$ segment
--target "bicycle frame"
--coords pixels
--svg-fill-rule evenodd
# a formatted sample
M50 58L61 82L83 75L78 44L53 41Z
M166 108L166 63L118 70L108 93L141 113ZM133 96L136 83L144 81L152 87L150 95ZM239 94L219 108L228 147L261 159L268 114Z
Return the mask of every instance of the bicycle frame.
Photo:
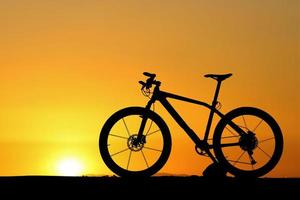
M213 106L210 105L204 102L185 97L165 92L160 92L159 94L160 96L158 100L170 114L174 119L180 126L189 136L194 142L196 144L200 146L203 144L201 141L207 141L214 113L218 114L221 117L225 116ZM209 109L210 109L209 119L208 120L203 140L200 139L196 134L187 124L184 120L177 112L167 99L167 98L176 99L182 101L191 103L203 106Z
M188 135L195 144L197 148L198 147L203 151L205 151L210 158L215 162L217 162L216 158L212 154L209 149L213 148L213 145L209 145L207 141L209 134L213 118L215 113L221 118L223 118L226 116L216 109L218 96L221 84L221 82L218 82L213 101L211 105L201 101L185 97L170 93L162 91L160 91L159 86L161 85L157 85L154 90L153 94L146 106L146 110L150 110L152 105L155 101L159 101L170 114L173 118L178 124ZM174 99L178 100L206 107L206 108L210 109L210 112L203 140L200 139L197 135L188 125L184 120L177 112L167 99L168 98ZM141 123L138 135L138 141L142 141L141 140L147 119L146 113ZM231 121L227 123L241 135L245 133L240 127ZM231 146L240 145L237 143L233 143L229 144L222 145L225 146Z

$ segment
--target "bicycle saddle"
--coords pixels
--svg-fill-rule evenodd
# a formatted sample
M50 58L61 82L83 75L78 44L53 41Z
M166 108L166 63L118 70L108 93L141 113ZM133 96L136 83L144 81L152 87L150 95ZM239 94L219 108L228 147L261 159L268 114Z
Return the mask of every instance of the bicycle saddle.
M228 73L230 74L207 74L203 76L207 78L212 78L218 81L222 81L230 77L231 75L232 77L232 73Z

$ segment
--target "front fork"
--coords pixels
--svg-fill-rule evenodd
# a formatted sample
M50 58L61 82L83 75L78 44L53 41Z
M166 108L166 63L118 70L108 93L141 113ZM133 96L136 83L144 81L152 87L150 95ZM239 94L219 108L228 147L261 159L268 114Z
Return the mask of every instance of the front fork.
M155 100L153 100L151 99L147 104L145 108L145 111L143 115L139 117L143 118L142 119L142 121L139 129L138 134L136 141L134 141L134 145L137 145L141 143L143 144L146 143L145 135L143 134L144 132L147 120L148 119L149 111L151 111L151 107Z

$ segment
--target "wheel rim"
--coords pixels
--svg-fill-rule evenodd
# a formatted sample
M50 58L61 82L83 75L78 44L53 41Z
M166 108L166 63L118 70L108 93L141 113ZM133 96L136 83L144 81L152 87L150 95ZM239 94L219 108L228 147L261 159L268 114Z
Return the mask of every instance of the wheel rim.
M243 129L246 134L241 136L233 130L230 126L226 124L221 134L220 141L220 149L222 156L226 162L227 166L233 170L231 171L240 171L237 173L263 173L260 171L266 169L270 162L273 162L273 157L276 156L276 147L277 149L275 130L272 129L272 122L267 118L251 114L246 113L233 117L232 120L236 124L242 129ZM226 144L237 144L232 146Z
M161 157L163 153L164 145L164 139L161 131L157 124L151 119L148 119L145 128L145 136L140 143L135 143L140 124L142 119L138 113L133 115L125 116L118 120L111 128L109 133L108 133L106 145L107 145L107 152L114 166L120 168L117 170L125 170L132 173L145 171L155 165Z

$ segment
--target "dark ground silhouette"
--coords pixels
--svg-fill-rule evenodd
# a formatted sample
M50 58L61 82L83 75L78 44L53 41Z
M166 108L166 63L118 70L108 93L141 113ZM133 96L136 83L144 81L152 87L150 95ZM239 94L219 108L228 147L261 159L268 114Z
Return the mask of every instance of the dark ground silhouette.
M39 176L21 176L19 177L0 177L0 194L4 195L28 197L57 197L66 196L71 197L86 196L101 197L107 197L120 196L124 198L133 198L137 197L141 198L158 197L164 196L181 197L202 197L220 197L236 199L254 198L258 199L262 196L287 196L300 194L300 178L275 178L245 179L226 178L220 179L212 179L196 176L188 176L184 177L172 176L153 177L144 179L128 179L116 177L73 177Z

